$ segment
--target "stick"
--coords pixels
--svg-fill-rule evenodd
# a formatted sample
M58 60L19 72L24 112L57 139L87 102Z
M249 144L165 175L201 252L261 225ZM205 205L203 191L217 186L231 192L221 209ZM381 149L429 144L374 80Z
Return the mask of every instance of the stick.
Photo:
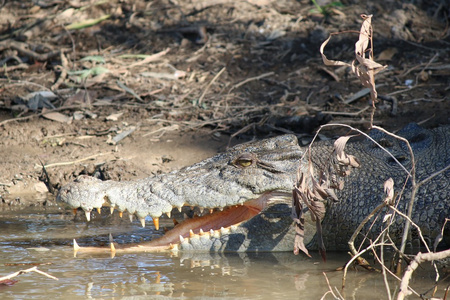
M206 87L199 99L197 104L199 107L203 99L210 87L217 79L226 69L226 67L223 67L214 77Z
M105 155L110 154L109 152L107 153L101 153L92 155L85 158L79 159L74 161L55 163L46 165L43 167L47 169L49 168L57 166L62 166L75 164L79 163L83 161L90 160L96 157Z
M38 273L47 277L55 280L59 280L59 279L55 277L37 269L37 266L27 269L19 271L3 277L0 277L0 282L7 280L25 273L34 272Z
M415 257L406 270L401 282L400 289L397 299L400 300L404 299L407 295L411 294L408 288L409 281L411 278L412 274L419 265L419 264L423 262L442 259L450 257L450 249L448 249L443 251L434 253L423 253L419 252Z
M265 73L258 76L248 78L241 82L235 85L230 89L228 93L231 93L231 91L247 83L252 81L261 79L266 77L271 76L275 74L274 72L267 72L269 73Z

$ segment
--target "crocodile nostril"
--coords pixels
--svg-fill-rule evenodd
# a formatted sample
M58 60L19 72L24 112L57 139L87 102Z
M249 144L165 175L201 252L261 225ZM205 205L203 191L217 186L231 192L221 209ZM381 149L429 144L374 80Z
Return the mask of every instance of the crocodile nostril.
M427 139L428 136L426 134L422 133L421 133L417 135L416 135L410 139L409 140L410 143L416 143L421 142Z
M395 159L397 159L397 161L403 164L404 163L408 161L408 157L404 155L399 155L395 156ZM390 164L394 164L397 163L394 159L393 157L389 157L388 159L388 163Z

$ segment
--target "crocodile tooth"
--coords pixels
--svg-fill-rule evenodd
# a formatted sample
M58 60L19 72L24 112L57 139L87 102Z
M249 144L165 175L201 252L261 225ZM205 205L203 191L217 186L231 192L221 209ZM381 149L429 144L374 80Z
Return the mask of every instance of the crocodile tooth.
M185 240L182 235L179 235L180 243L183 243Z
M211 230L209 231L211 236L214 236L214 230L213 229L209 229Z
M101 214L101 208L97 208L98 215L99 214Z
M219 210L222 211L224 210L224 207L219 207Z
M90 220L90 211L85 211L86 218L89 223Z
M214 211L214 209L212 208L211 209L210 207L209 212L211 215Z
M180 206L178 207L177 208L180 213L182 212L182 206Z
M130 222L133 222L133 216L134 215L130 214L129 215Z
M160 218L156 217L154 219L153 217L153 222L156 230L159 230L159 219ZM141 222L142 224L142 221Z
M144 229L145 225L145 218L140 218L139 220L141 224L141 225Z
M195 235L192 229L191 228L189 232L190 238L191 238Z
M171 212L166 212L167 217L170 218L171 218Z
M114 207L111 206L110 209L110 214L113 214L114 212Z
M119 213L119 217L122 218L123 216L123 212L121 210Z
M170 250L173 252L177 252L179 249L178 244L173 244L175 245L171 244L170 245Z
M230 230L227 228L222 227L221 226L220 231L222 235L227 234L229 234Z
M199 235L202 236L206 233L201 229L203 228L200 228Z
M215 238L219 238L221 237L221 233L220 230L215 230L214 232L214 229L212 233L211 231L211 236Z
M110 247L111 253L115 253L116 250L114 244L114 240L111 233L110 232L109 237Z
M78 244L74 238L73 241L73 245L74 251L77 251L81 248Z
M200 214L203 214L204 210L204 207L199 207L199 210Z

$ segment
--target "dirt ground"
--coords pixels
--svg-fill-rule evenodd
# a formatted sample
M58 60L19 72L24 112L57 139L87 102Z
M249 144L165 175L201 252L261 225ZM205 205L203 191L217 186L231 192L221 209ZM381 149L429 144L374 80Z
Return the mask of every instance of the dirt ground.
M450 70L449 3L445 1L342 1L339 6L327 1L318 1L321 11L310 1L291 1L251 0L171 1L115 0L111 1L77 0L67 1L48 0L44 1L0 1L0 199L9 206L27 204L30 198L46 204L47 188L43 182L42 164L46 165L52 188L56 188L82 174L94 174L104 179L127 180L167 171L193 163L225 149L228 144L293 131L305 140L322 124L331 121L368 129L370 118L368 94L350 99L364 88L348 68L324 67L319 51L320 44L333 32L348 32L334 37L324 51L329 58L351 62L362 21L360 14L372 14L375 60L388 67L375 78L380 99L374 117L375 123L396 131L409 122L418 122L427 127L449 123Z

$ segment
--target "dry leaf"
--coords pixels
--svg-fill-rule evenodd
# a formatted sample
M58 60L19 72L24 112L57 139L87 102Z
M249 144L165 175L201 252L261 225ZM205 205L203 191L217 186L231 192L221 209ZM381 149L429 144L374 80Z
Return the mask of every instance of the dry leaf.
M344 66L351 67L351 65L347 63L340 61L336 61L327 59L323 52L325 47L331 38L332 35L331 34L327 40L326 40L321 44L320 51L324 64L328 66Z
M392 204L392 202L394 198L394 182L392 178L387 179L384 184L384 189L385 197L384 201L389 204Z
M388 48L380 53L377 58L378 61L390 61L393 57L394 55L398 53L398 49L396 48Z
M377 92L375 86L375 81L374 76L379 72L387 67L378 63L373 60L372 37L372 27L371 23L372 15L368 15L362 14L361 16L364 20L360 30L359 38L355 45L355 60L350 64L340 61L329 60L324 54L324 48L328 43L332 35L321 44L320 51L324 64L328 66L346 66L351 67L352 71L359 79L363 86L369 88L372 102L374 104L377 97ZM367 59L365 54L370 44L369 56Z
M72 122L72 118L68 116L58 112L50 112L42 115L44 117L51 120L59 122L64 123L70 124Z

